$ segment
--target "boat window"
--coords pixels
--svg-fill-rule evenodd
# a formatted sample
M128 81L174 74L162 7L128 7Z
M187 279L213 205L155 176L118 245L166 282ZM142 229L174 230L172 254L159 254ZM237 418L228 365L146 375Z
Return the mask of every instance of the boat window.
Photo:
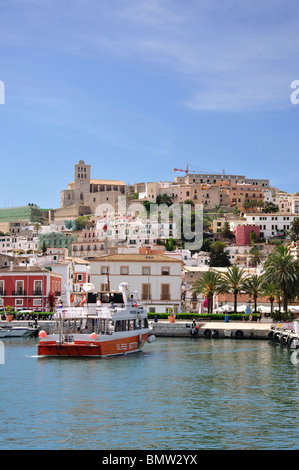
M100 334L112 334L114 330L114 321L112 320L105 319L101 318L100 320L99 318L95 330Z
M144 328L148 328L148 319L146 318L144 318L144 322L143 326Z
M107 325L107 334L112 334L114 330L114 321L112 320L108 320Z
M117 320L116 322L115 331L127 331L127 326L128 328L127 322L129 321L125 320Z

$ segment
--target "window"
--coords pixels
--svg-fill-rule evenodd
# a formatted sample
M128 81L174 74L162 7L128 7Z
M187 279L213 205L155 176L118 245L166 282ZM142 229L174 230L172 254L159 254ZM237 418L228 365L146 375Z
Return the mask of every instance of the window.
M23 306L23 299L17 299L15 300L15 304L16 308L18 306Z
M4 286L4 280L0 280L0 295L5 295Z
M142 275L150 275L150 267L146 266L143 266L142 269Z
M101 269L101 274L104 275L109 274L109 267L107 266L102 266Z
M80 281L78 282L83 281L83 275L81 274L77 274L77 281Z
M142 284L142 292L141 296L142 300L150 300L151 298L151 284Z
M123 275L127 275L129 274L129 270L128 266L121 266L120 269L120 274Z
M168 284L161 284L161 300L170 300L170 285Z
M142 326L141 325L139 321L134 319L135 320L117 320L115 324L115 330L116 332L123 331L129 331L138 329Z
M41 295L42 293L42 281L40 280L35 280L34 283L34 290L33 294L36 295Z
M161 270L161 274L164 275L169 275L170 273L170 268L168 267L162 267Z
M15 285L16 289L16 293L22 295L23 295L24 291L24 281L22 280L17 280Z

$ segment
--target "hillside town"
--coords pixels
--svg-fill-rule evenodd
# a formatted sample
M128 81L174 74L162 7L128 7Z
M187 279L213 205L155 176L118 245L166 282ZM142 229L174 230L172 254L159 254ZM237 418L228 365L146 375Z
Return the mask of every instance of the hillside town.
M289 194L271 186L269 180L229 174L190 173L187 166L186 170L174 169L174 181L139 182L129 185L120 180L92 179L91 166L81 160L74 165L73 180L61 191L60 208L44 209L32 202L25 206L0 209L0 310L11 306L17 311L52 311L60 300L64 304L81 305L85 295L82 288L85 283L93 283L96 292L118 291L119 282L128 282L149 313L224 311L242 311L245 304L256 302L264 316L278 308L296 309L296 292L292 294L277 290L272 294L264 287L256 291L248 285L238 289L237 304L233 289L208 288L208 277L220 277L232 275L234 266L244 278L257 279L262 274L271 254L282 248L293 261L298 260L299 244L299 193ZM198 246L187 243L190 239L182 229L181 219L174 216L175 210L188 214L191 229L196 230L196 214L200 214L200 227L201 240Z

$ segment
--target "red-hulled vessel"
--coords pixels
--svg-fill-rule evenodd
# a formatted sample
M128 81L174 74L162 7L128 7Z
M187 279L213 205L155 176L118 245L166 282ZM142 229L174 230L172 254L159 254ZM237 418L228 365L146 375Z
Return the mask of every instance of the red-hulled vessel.
M55 314L51 334L46 334L43 330L39 333L38 356L88 357L105 357L131 353L141 351L146 341L152 342L155 338L149 325L147 314L143 307L134 300L134 294L129 291L127 283L120 283L120 293L103 293L101 305L91 308L87 303L86 307L79 307L59 308Z

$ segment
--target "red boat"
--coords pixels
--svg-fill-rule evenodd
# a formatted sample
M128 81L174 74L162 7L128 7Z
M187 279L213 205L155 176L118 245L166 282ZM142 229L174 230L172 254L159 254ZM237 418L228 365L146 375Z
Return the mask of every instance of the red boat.
M103 303L94 310L87 303L87 307L77 307L59 308L55 314L51 333L47 335L45 331L40 331L39 335L38 356L86 357L105 357L131 353L141 351L145 343L154 341L155 337L152 333L152 329L149 326L147 314L143 307L134 300L134 294L129 292L127 283L121 283L120 288L120 297L121 303ZM103 293L102 299L111 299L110 293Z

